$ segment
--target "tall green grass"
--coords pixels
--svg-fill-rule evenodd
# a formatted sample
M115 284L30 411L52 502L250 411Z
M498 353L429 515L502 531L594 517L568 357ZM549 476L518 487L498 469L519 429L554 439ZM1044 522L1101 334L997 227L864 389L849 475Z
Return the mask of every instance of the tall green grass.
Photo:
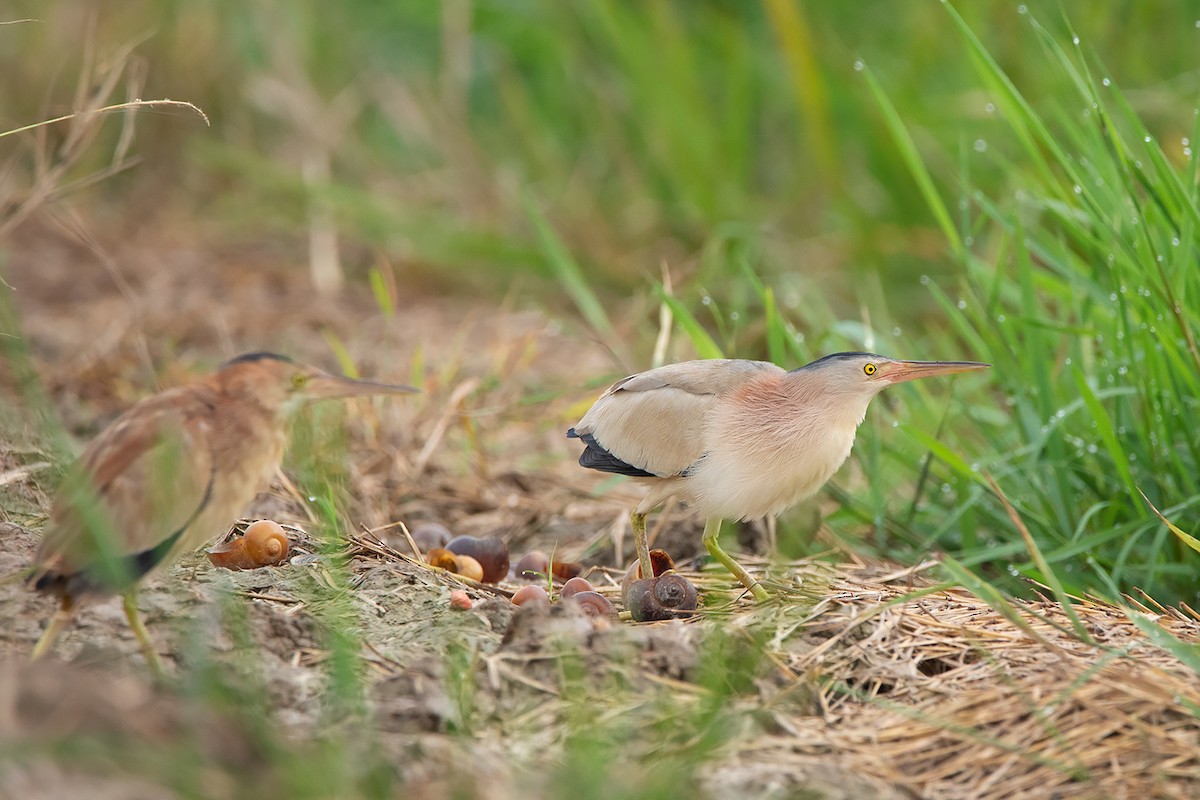
M1200 356L1193 333L1198 320L1200 191L1190 146L1200 129L1194 98L1159 136L1152 134L1102 60L1063 18L1046 22L1028 13L1025 35L1041 47L1043 67L1067 88L1051 97L1029 97L1010 79L953 9L948 12L1008 133L1006 145L988 151L1013 174L1009 195L992 196L971 186L969 175L962 175L967 212L962 237L978 242L963 259L964 279L930 288L960 338L994 363L992 378L1007 412L1003 420L974 419L990 450L976 469L948 459L949 473L960 480L959 500L970 503L982 469L993 473L1013 500L1051 565L1075 588L1111 592L1138 586L1168 599L1196 600L1195 555L1157 519L1138 493L1139 487L1171 517L1187 513L1197 500L1197 443L1190 421L1200 400ZM1021 559L1015 569L1045 581L1045 571ZM922 161L912 158L909 167L919 173Z
M887 285L866 285L861 320L836 319L818 300L800 307L809 342L802 341L775 304L776 293L751 279L755 292L740 311L721 314L723 325L748 314L764 324L726 343L724 350L791 360L853 345L903 357L973 358L993 363L992 371L959 387L922 382L872 410L855 453L862 479L846 471L831 492L844 506L831 520L849 543L907 559L942 550L1013 590L1022 576L1068 591L1115 595L1138 586L1165 600L1196 601L1196 554L1155 516L1138 489L1184 528L1198 501L1197 462L1200 446L1190 424L1200 402L1200 355L1193 332L1198 321L1200 189L1191 145L1200 135L1200 118L1193 99L1153 134L1111 71L1062 16L1015 11L1041 81L1025 89L1006 71L952 6L946 5L946 20L978 77L977 102L993 117L988 136L942 148L928 141L918 144L903 110L870 63L858 65L894 142L896 157L908 169L958 266L958 275L919 279L936 312L901 338L883 332L904 317ZM695 315L673 306L698 354L713 349L700 320L714 304L708 298ZM1013 503L1031 538L1024 539L987 483L990 474ZM975 178L998 170L1008 177L999 187ZM854 538L865 522L875 536ZM725 269L748 271L745 258Z

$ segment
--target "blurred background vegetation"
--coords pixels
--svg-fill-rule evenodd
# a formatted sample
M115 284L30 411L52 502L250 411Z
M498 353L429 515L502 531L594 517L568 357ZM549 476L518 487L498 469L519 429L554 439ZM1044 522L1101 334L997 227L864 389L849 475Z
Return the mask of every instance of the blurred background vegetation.
M404 294L455 293L579 311L578 324L606 337L638 368L649 365L667 268L673 308L694 353L777 359L791 364L834 350L867 349L909 358L974 358L996 364L988 380L908 388L872 412L850 469L831 491L840 506L830 526L855 547L908 560L941 550L1007 587L1019 576L1109 595L1140 585L1165 601L1197 599L1196 558L1153 514L1137 489L1187 529L1199 495L1200 443L1191 428L1200 395L1200 358L1192 334L1198 314L1196 141L1200 2L1025 3L857 2L587 2L466 0L383 2L122 0L15 2L3 13L35 22L0 27L0 130L79 108L77 75L98 87L107 63L122 65L107 101L166 97L194 102L208 114L212 127L182 109L141 111L134 140L115 118L66 177L85 183L72 199L114 237L191 236L289 259L325 285L393 273ZM0 197L19 204L68 136L62 126L0 140L6 165ZM1031 533L1024 541L984 476L993 475Z

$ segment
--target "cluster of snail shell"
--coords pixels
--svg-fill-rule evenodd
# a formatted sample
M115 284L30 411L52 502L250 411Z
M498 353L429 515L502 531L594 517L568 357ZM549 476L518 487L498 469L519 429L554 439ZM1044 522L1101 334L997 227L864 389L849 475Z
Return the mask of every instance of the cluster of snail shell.
M510 577L510 558L507 544L495 537L452 536L444 526L434 523L425 523L415 527L411 533L412 542L424 552L428 564L480 583L497 583ZM696 586L677 572L667 552L657 549L650 552L653 576L642 577L639 561L635 562L626 572L621 585L622 604L634 621L656 621L691 616L698 606ZM554 560L542 551L533 549L518 560L512 572L516 579L538 581L519 588L510 599L517 606L534 605L551 606L551 596L542 582L552 585L555 578L565 582L556 594L559 601L573 603L589 616L617 618L618 614L612 602L580 574L583 568L580 563ZM234 535L207 551L210 561L216 566L233 570L245 570L281 564L287 560L291 543L284 528L273 520L260 520L249 525L241 535ZM470 608L470 598L460 590L451 602L455 607Z

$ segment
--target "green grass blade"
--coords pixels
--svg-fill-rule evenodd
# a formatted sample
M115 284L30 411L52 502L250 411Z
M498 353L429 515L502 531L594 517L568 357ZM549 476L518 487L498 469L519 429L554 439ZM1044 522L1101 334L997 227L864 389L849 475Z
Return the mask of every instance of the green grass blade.
M656 287L656 293L670 309L675 319L688 337L699 358L705 359L724 358L724 354L722 350L686 306L670 295L660 285Z
M613 327L601 303L585 279L581 268L528 194L523 192L521 198L525 212L535 229L543 252L549 265L584 317L597 332L605 336L616 336Z
M920 191L957 257L963 257L965 253L964 244L949 212L937 191L932 177L899 113L869 68L864 67L863 71L871 91L884 115L884 119L903 160L917 184Z
M1138 491L1152 510L1167 527L1174 534L1182 541L1190 547L1200 553L1200 540L1184 531L1175 525L1169 520L1149 501L1144 492Z

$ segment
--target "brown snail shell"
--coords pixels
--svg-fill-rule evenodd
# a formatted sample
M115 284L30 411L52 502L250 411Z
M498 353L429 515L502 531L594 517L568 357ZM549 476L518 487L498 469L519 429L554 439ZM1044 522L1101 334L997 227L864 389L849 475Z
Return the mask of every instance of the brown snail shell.
M583 565L577 562L559 561L554 561L551 565L551 569L553 576L562 580L566 581L576 577L582 573L583 569Z
M514 571L517 579L534 580L544 580L550 569L549 558L545 552L538 550L532 550L523 555L517 562Z
M457 562L455 554L443 548L434 548L426 553L426 562L430 565L453 572L457 572Z
M656 577L675 570L674 562L666 551L657 548L649 551L653 576ZM622 601L625 606L629 607L628 597L629 585L634 581L642 578L639 559L635 559L626 572L622 580Z
M508 546L496 537L479 538L470 536L458 536L446 544L446 549L455 554L470 556L479 562L483 570L483 582L494 583L504 579L507 575L510 564Z
M683 576L672 573L653 578L634 580L628 586L625 602L625 606L635 621L652 621L691 616L697 607L698 597L695 586Z
M560 598L567 598L582 592L594 592L594 587L590 582L581 577L573 577L566 581L559 594Z
M466 555L457 555L455 558L455 572L461 576L477 581L482 581L484 574L482 565L473 557Z
M248 526L242 536L234 538L208 549L207 554L212 565L232 570L245 570L280 564L287 559L290 543L285 531L279 524L271 520L260 520Z
M410 535L421 552L426 553L437 548L444 548L453 537L452 532L445 526L435 522L423 522L414 526L410 531Z
M594 591L581 591L572 595L568 598L569 602L577 604L587 616L594 617L617 618L617 611L611 602L604 596Z
M535 584L520 587L514 594L511 599L514 604L518 606L533 605L540 605L546 608L550 607L550 599L545 589L539 585Z

